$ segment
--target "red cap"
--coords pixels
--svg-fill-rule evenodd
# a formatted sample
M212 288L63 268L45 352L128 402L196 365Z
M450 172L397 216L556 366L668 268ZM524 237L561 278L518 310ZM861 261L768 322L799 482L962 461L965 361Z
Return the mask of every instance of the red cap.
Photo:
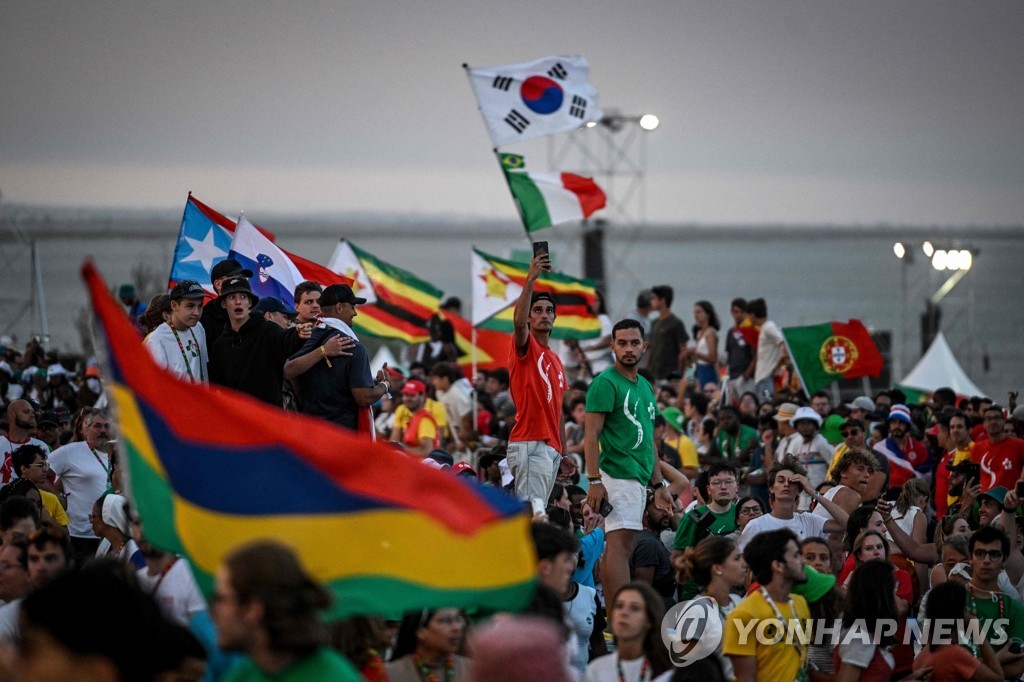
M421 382L412 378L411 380L407 381L401 391L401 393L410 395L417 394L425 394L426 390L426 386Z
M475 476L476 472L470 464L469 462L462 461L457 463L451 468L451 472L457 475L467 471L471 473Z

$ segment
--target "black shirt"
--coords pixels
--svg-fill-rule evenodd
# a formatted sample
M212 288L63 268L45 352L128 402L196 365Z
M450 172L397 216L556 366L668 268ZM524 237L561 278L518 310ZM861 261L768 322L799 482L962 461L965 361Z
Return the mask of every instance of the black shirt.
M375 385L365 347L358 341L349 350L351 356L330 357L331 368L323 361L318 362L296 379L300 390L304 413L321 417L352 430L357 430L360 406L356 402L351 391L352 387L371 388ZM330 337L342 335L334 328L314 329L313 334L297 352L293 354L291 360L311 352L320 353L319 349Z
M262 318L250 317L236 333L228 324L222 335L210 346L208 367L211 383L223 385L248 394L277 407L283 407L283 364L302 344L295 329L284 329L274 323Z

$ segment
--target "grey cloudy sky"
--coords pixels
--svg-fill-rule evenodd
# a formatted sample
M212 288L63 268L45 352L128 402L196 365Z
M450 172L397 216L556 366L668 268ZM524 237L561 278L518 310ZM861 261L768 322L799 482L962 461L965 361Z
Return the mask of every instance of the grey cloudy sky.
M442 0L432 2L244 1L171 2L41 1L0 3L0 187L5 201L44 204L141 207L180 207L188 190L223 211L292 212L350 211L508 218L515 215L460 63L491 67L557 54L585 54L602 107L659 114L664 125L649 137L648 216L652 221L1009 224L1024 223L1024 3L911 0L894 2L822 1L511 2Z

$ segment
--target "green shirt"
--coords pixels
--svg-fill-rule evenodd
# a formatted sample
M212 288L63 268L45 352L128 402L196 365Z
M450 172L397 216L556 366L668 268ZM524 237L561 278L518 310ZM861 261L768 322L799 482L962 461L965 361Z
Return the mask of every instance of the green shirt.
M1003 619L1007 619L1009 623L1005 630L1005 637L1001 644L992 644L994 650L999 651L1013 638L1024 639L1024 604L1004 594L999 595L1003 605ZM978 619L981 628L985 627L987 621L991 622L986 640L991 644L993 639L999 639L995 623L1000 617L1000 609L999 602L993 602L990 596L985 592L980 595L968 599L968 608Z
M724 512L719 513L711 510L714 520L709 528L709 532L703 534L698 538L698 529L694 519L710 509L707 505L696 507L681 518L676 532L673 550L678 551L683 551L696 545L699 540L710 535L727 535L737 530L736 523L735 502ZM679 585L679 596L681 601L690 599L699 593L699 587L694 581L688 581Z
M321 647L309 656L297 661L280 673L275 675L268 674L259 668L247 656L230 670L224 678L224 682L318 682L325 680L348 682L358 682L363 679L350 662L338 653L327 647Z
M653 433L654 429L654 419L657 413L653 388L644 377L638 376L636 382L628 381L614 366L599 374L592 382L586 394L586 412L605 414L605 422L599 438L600 447L599 468L611 477L619 479L635 479L646 485L651 477L655 460Z
M741 452L748 449L752 452L758 446L759 440L759 435L756 429L750 427L744 424L740 424L739 432L735 437L724 431L720 431L716 438L716 447L721 457L728 459L734 459L738 458ZM751 440L755 444L751 448Z

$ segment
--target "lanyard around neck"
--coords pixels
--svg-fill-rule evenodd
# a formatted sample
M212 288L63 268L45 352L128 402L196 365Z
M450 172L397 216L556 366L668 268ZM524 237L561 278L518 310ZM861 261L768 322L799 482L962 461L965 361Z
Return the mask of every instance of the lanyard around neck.
M191 383L196 383L191 369L190 360L181 341L177 331L169 321L167 324L171 329L185 364L186 371ZM202 365L201 349L195 336L194 332L190 327L189 332L198 350L200 377L201 382L205 382L205 378Z

